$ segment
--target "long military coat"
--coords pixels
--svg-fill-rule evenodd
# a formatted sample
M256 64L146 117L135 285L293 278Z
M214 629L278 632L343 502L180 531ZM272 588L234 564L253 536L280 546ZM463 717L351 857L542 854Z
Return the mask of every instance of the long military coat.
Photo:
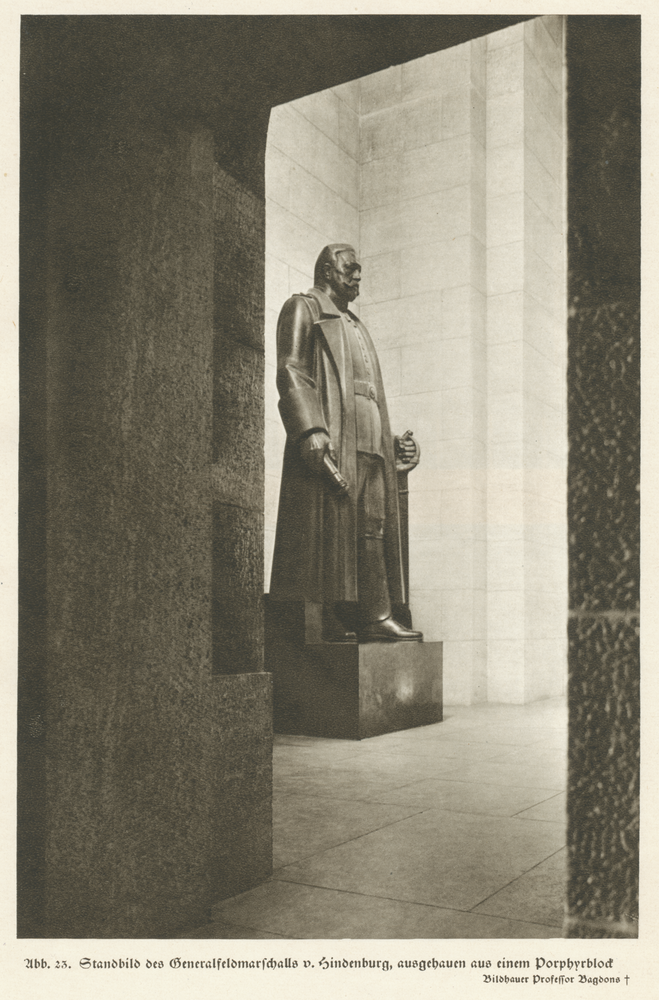
M341 314L324 291L314 287L307 295L295 295L286 301L279 318L277 334L279 409L287 432L270 591L272 600L305 600L313 602L358 601L357 572L356 418L352 362ZM375 363L374 379L381 419L385 468L386 501L385 550L390 596L393 603L406 602L402 566L397 481L393 442L377 355L366 327L351 313L370 349ZM348 497L337 496L327 478L309 469L299 454L300 439L313 430L326 430L336 451L338 468L351 487Z

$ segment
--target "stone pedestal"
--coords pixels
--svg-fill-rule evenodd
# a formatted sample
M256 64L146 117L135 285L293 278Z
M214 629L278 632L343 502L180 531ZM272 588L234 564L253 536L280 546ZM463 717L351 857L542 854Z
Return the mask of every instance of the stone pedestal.
M352 644L323 642L321 636L321 606L307 603L270 602L266 596L265 633L265 667L274 677L274 729L276 733L350 739L360 739L442 721L442 643L409 642Z

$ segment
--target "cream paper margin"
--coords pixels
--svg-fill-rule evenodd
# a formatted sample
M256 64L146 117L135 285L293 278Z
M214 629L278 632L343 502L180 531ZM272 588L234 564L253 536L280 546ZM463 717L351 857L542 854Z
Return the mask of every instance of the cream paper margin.
M125 1L67 2L6 0L0 12L0 150L0 650L2 657L2 764L0 840L2 888L0 907L0 986L10 1000L88 1000L178 998L249 1000L264 995L281 1000L436 997L446 992L466 999L560 995L571 1000L596 994L632 1000L659 996L658 797L653 780L659 742L654 725L659 689L656 649L659 643L659 620L652 601L659 561L658 490L659 403L654 393L659 362L658 199L659 74L656 66L659 20L654 3L584 2L572 9L545 2L530 8L523 4L480 3L458 11L454 6L421 0L411 9L390 1L376 0L355 4L340 0L329 9L318 2L261 3L220 0L213 5L196 0L186 3L142 3L137 10ZM642 14L643 118L643 296L643 437L642 592L644 620L641 648L643 666L641 915L639 940L546 940L340 941L64 940L27 941L15 939L15 836L17 583L18 353L18 184L19 36L21 15L122 14L259 15L263 14L561 14ZM550 959L613 958L620 985L574 986L483 984L482 975L469 969L471 961L490 958L494 967L500 958L529 959L531 977L536 955ZM349 959L465 959L468 968L457 972L319 970L316 966L322 955ZM167 964L175 955L189 961L216 957L297 959L297 971L172 971ZM82 970L77 965L83 955L98 959L132 957L140 959L141 969L128 973ZM46 957L51 971L25 969L25 957ZM146 970L146 959L165 961L163 971ZM56 960L66 959L75 968L56 972L53 966ZM301 969L304 959L315 963L314 975Z

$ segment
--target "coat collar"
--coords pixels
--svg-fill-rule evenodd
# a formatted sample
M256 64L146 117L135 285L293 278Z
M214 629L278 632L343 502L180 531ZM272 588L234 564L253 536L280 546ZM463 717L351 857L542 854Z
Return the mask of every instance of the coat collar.
M328 295L320 288L315 286L309 290L308 294L312 295L317 299L320 306L322 315L334 317L341 317L342 313ZM356 320L358 320L357 316L349 310L347 310L348 314Z

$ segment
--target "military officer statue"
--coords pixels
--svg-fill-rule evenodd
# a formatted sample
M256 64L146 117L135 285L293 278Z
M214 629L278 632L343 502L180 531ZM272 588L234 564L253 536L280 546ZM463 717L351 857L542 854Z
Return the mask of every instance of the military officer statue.
M328 641L391 642L422 640L422 634L401 624L392 614L394 606L407 604L398 502L397 471L412 469L419 461L419 448L409 432L400 437L392 437L377 354L366 327L349 308L358 295L362 270L351 245L333 243L322 250L315 265L314 286L307 294L294 295L283 305L277 328L277 382L280 412L287 433L270 592L271 601L308 601L323 605L323 640Z

